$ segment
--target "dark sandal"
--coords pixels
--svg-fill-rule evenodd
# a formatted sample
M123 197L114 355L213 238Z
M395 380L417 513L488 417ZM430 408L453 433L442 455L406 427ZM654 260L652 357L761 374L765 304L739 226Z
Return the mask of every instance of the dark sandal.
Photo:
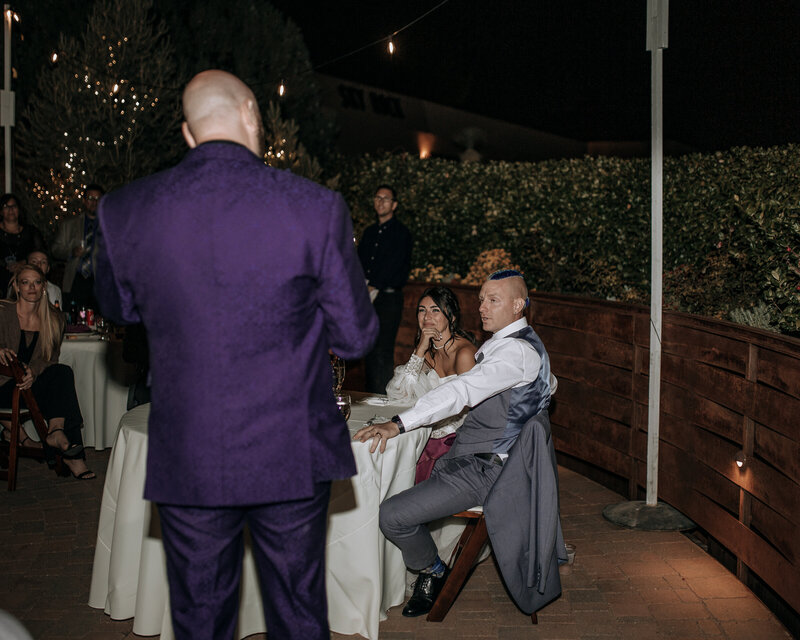
M33 440L27 435L22 440L18 442L18 447L33 448L37 448L36 445L39 444L38 442ZM0 431L0 440L5 444L10 446L10 429L1 426ZM25 443L29 441L34 444L31 445L26 445ZM6 432L9 432L8 439L6 439Z
M74 444L63 450L57 447L54 447L48 443L48 446L57 450L58 454L64 458L73 459L77 458L83 451L85 447L81 444ZM64 432L64 428L57 428L48 432L47 437L59 431Z
M96 474L91 470L87 469L87 470L81 473L76 475L77 474L72 473L73 478L77 480L89 480L97 478Z

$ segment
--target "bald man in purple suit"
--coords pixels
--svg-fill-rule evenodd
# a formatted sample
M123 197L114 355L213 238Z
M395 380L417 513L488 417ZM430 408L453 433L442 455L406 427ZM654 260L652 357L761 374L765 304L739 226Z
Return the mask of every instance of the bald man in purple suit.
M350 215L341 196L307 180L264 165L264 132L255 96L245 84L228 73L211 69L196 76L184 90L182 132L191 150L176 167L135 182L104 197L100 204L96 260L96 290L103 315L119 323L144 322L150 343L152 390L145 498L158 504L166 555L174 631L177 638L219 640L233 637L236 625L245 523L250 531L261 582L266 623L270 638L329 638L324 578L326 516L331 480L356 473L348 431L333 399L329 350L347 359L360 357L371 348L379 329L355 250Z

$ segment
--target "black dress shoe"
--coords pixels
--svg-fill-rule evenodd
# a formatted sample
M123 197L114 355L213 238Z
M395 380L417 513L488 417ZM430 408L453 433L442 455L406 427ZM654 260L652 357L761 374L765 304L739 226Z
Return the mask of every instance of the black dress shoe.
M442 576L436 578L433 574L427 573L420 573L415 583L413 594L402 611L402 615L406 617L415 617L424 615L430 612L437 597L441 591L447 579L450 570L447 567Z

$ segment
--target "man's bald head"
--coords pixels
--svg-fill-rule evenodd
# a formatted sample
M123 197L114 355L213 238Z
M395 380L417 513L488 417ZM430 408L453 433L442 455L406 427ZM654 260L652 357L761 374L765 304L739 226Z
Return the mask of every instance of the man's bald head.
M185 88L182 99L185 120L182 126L184 137L191 148L209 140L230 140L244 145L257 155L262 155L264 150L264 133L260 115L254 94L242 81L232 74L219 70L207 70L196 75Z

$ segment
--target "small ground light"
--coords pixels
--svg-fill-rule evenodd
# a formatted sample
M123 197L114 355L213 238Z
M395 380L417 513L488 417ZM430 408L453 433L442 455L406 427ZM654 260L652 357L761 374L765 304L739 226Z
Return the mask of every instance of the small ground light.
M737 455L735 459L737 467L741 469L745 467L747 463L747 458L746 454L741 450Z

